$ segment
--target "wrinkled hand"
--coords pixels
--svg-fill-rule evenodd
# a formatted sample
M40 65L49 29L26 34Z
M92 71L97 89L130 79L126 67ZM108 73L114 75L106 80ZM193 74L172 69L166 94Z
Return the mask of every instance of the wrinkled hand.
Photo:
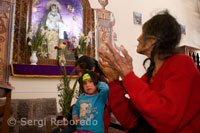
M120 53L116 51L116 49L111 45L113 44L107 43L106 44L109 49L110 49L111 53L109 53L104 50L98 50L99 55L105 63L106 61L110 66L112 68L118 71L118 72L123 79L129 72L133 70L132 61L132 59L125 48L122 45L120 48L124 57L120 55Z
M76 115L74 117L73 115L73 120L75 124L75 125L79 125L78 124L80 121L79 117Z
M106 76L108 78L109 82L116 80L120 79L119 78L119 73L110 66L109 65L108 63L103 61L103 60L100 59L98 63L100 68Z

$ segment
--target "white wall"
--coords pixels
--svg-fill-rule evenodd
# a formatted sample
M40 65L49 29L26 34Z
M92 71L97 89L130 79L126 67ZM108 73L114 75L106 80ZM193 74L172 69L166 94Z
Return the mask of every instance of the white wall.
M137 39L141 32L141 25L137 25L133 24L133 11L142 13L142 18L144 22L150 18L154 14L160 10L167 9L177 18L180 23L186 26L186 35L184 35L182 40L181 45L188 45L200 48L200 19L199 15L195 12L195 7L196 5L195 0L109 0L109 3L106 9L114 13L116 20L115 24L114 29L117 34L118 38L117 44L119 45L123 44L127 48L129 53L133 58L134 71L139 77L145 72L142 64L145 57L136 53ZM12 98L57 98L57 87L56 87L59 82L59 78L24 78L10 77L10 82L15 88L12 94ZM97 0L89 0L93 8L101 8Z
M57 104L57 109L59 112L60 108L60 107L58 103L59 98L58 95L57 86L60 82L60 78L31 78L13 77L11 76L9 80L10 80L11 85L15 87L15 90L12 91L12 99L28 99L45 98L56 98ZM72 85L73 85L75 80L72 79ZM77 87L78 89L78 84Z
M158 12L163 10L168 9L171 14L176 17L179 23L186 26L186 35L183 35L182 40L180 45L187 45L195 47L200 48L200 14L195 13L196 5L196 0L108 0L109 4L107 5L106 9L114 13L116 21L115 24L114 29L117 34L118 38L117 45L122 45L123 44L133 58L133 62L135 73L139 76L140 76L145 72L142 65L143 61L145 57L140 55L135 52L137 44L137 37L140 35L141 31L141 25L135 25L133 22L133 11L137 12L142 13L142 21L144 22L150 18L150 17ZM93 8L99 8L101 7L97 0L89 0Z

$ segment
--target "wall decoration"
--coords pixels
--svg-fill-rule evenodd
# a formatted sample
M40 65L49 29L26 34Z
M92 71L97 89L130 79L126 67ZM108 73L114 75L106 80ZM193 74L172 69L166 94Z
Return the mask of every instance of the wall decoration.
M142 23L142 14L137 12L133 12L134 21L134 25L135 24L141 25Z
M73 16L73 20L76 21L77 20L77 16Z
M185 35L186 35L186 29L185 25L181 25L181 33Z
M12 24L13 12L14 2L13 2L10 0L6 1L0 1L0 85L4 85L8 83L9 79L9 69L8 71L9 66L10 54L11 41L12 35L11 36L12 30Z
M109 52L110 52L106 45L106 43L110 43L119 50L115 42L117 41L117 34L113 31L113 27L115 24L115 18L113 13L105 9L105 7L108 3L108 0L99 0L100 5L101 3L102 8L100 9L96 9L96 28L96 44L98 49L103 49ZM98 55L97 58L98 60Z
M33 0L33 5L37 5L41 3L40 2L39 0Z
M66 7L69 12L72 13L73 13L75 9L70 5L66 5L68 6Z

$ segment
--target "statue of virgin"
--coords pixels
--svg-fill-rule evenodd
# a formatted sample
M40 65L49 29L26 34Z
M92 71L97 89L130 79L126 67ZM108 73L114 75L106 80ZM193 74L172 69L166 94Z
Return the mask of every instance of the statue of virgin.
M41 24L40 22L40 27L46 26L47 28L46 32L46 36L48 51L48 58L51 59L57 59L58 52L56 48L55 50L56 45L57 47L59 43L59 39L64 39L63 34L66 30L66 27L63 22L62 18L60 14L61 7L59 3L55 0L52 0L47 3L47 12L42 19Z

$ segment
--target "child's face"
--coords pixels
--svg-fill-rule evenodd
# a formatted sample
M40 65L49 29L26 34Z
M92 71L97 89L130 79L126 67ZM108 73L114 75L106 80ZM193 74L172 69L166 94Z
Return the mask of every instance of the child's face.
M89 79L85 79L83 82L83 84L84 92L89 95L95 94L99 93L97 91L97 88L94 84L94 83L91 78Z

